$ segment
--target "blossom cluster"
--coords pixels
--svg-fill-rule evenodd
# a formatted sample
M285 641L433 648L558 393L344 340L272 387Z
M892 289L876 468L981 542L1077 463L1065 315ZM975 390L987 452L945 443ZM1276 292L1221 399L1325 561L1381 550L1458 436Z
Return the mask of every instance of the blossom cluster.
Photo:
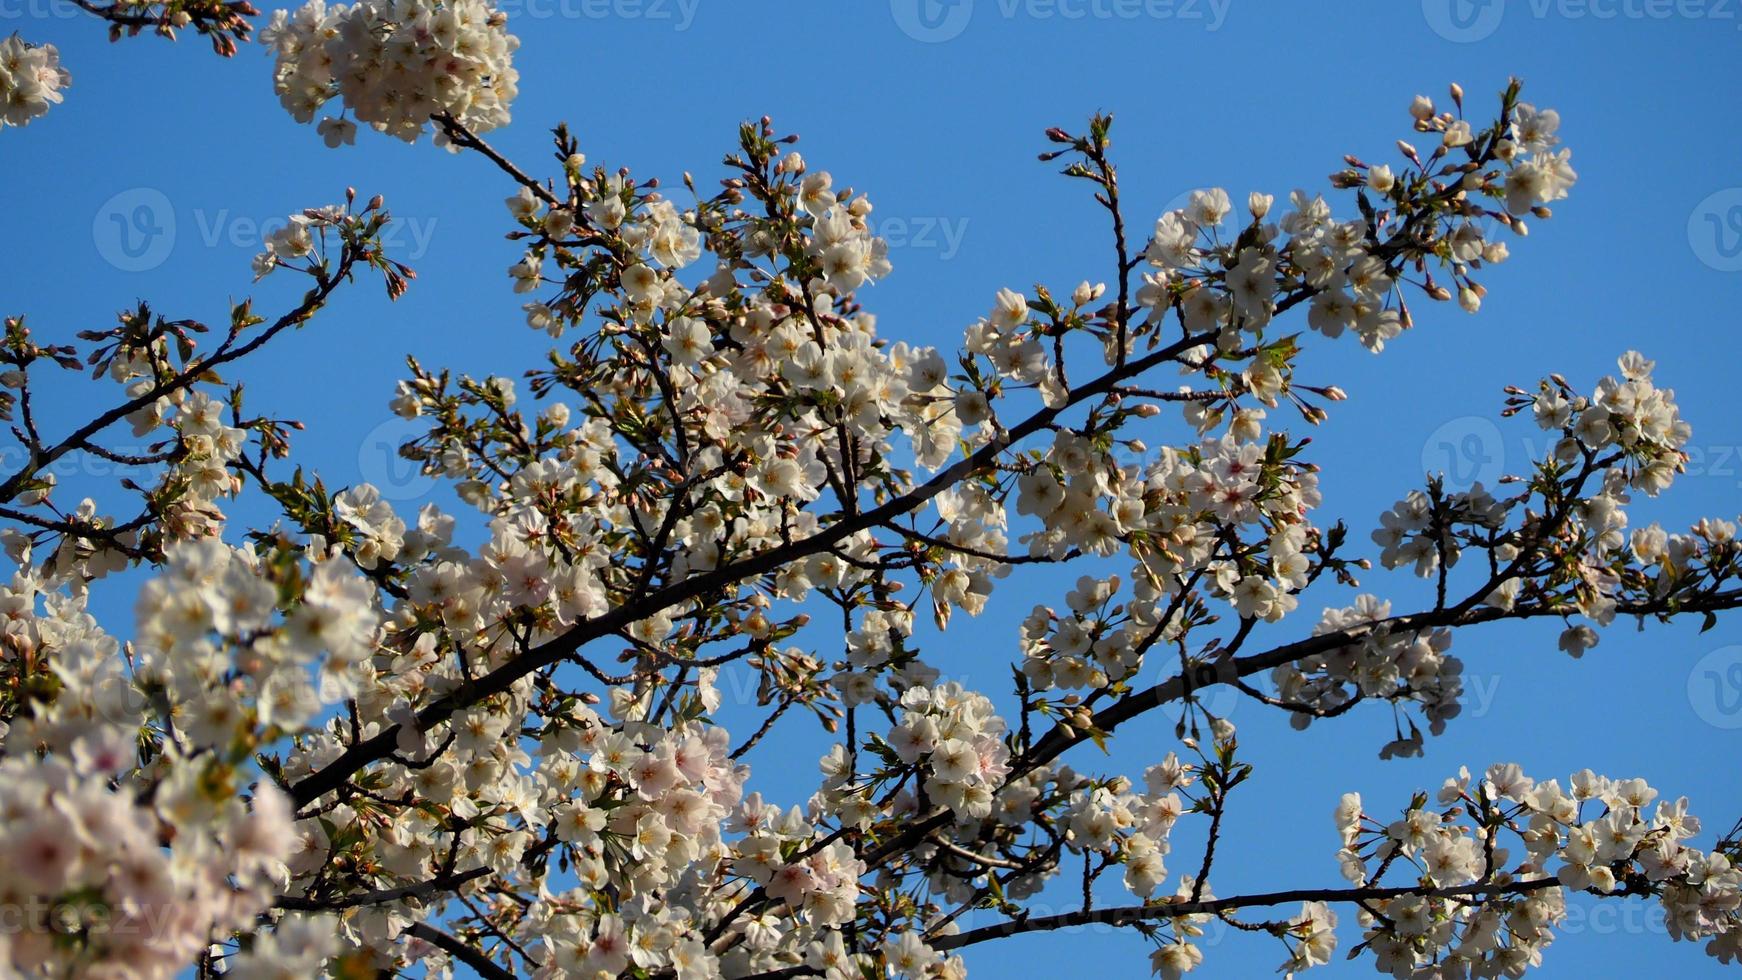
M1294 711L1290 719L1296 728L1306 728L1314 718L1343 712L1358 700L1372 698L1418 706L1433 735L1442 733L1447 721L1461 712L1462 660L1448 653L1453 637L1448 629L1419 630L1393 629L1390 602L1364 594L1348 607L1324 610L1314 635L1344 637L1354 632L1358 640L1272 669L1271 676L1280 700ZM1382 748L1381 757L1421 755L1423 738L1413 719L1406 719L1410 733L1398 732L1397 737Z
M1478 778L1465 769L1439 789L1433 808L1422 793L1400 818L1387 822L1367 814L1359 794L1344 795L1335 817L1344 845L1339 857L1345 877L1358 886L1371 886L1393 868L1404 869L1445 894L1384 897L1363 906L1359 917L1379 970L1403 978L1425 969L1470 976L1514 975L1537 963L1566 912L1566 890L1657 895L1675 940L1707 940L1707 951L1726 963L1741 955L1742 872L1733 865L1737 840L1728 839L1706 852L1686 844L1702 827L1684 798L1668 801L1642 779L1611 779L1584 769L1566 781L1532 779L1517 764L1496 764ZM1502 835L1516 839L1524 854L1515 865Z
M1614 555L1624 544L1630 490L1655 496L1668 487L1686 462L1682 449L1692 430L1680 416L1671 391L1657 388L1650 382L1654 363L1635 351L1620 357L1621 378L1604 377L1590 396L1580 394L1558 378L1542 380L1535 395L1513 388L1512 409L1529 409L1541 429L1561 433L1548 458L1537 463L1540 471L1555 478L1585 466L1590 474L1602 473L1601 490L1582 501L1575 516L1583 528L1596 558ZM1379 559L1387 569L1410 565L1423 578L1454 566L1467 548L1489 549L1502 563L1512 561L1520 551L1516 536L1501 533L1509 514L1542 486L1527 483L1527 492L1498 499L1479 483L1466 491L1446 494L1437 484L1426 492L1412 491L1381 517L1381 526L1371 537L1383 550ZM1504 585L1495 602L1512 601L1519 582Z
M256 788L251 808L219 777L202 760L174 755L159 757L165 776L149 804L134 802L131 781L111 786L111 780L134 766L133 745L106 732L83 735L70 757L11 755L0 764L0 814L7 826L0 892L6 895L10 920L1 955L21 974L173 978L204 949L210 935L250 929L256 916L270 907L290 842L290 811L283 795L269 786ZM160 844L173 838L173 852Z
M1023 624L1023 671L1034 690L1090 688L1100 689L1135 674L1142 663L1138 648L1153 629L1154 597L1135 598L1119 617L1111 614L1121 583L1118 575L1103 580L1084 575L1066 598L1068 614L1060 616L1047 606L1036 606Z
M138 601L139 682L163 688L184 717L176 733L194 745L216 749L229 746L250 723L296 732L314 718L322 706L356 695L363 678L362 666L373 654L379 622L375 593L353 567L313 550L309 569L284 566L289 554L262 556L250 549L231 549L210 538L172 545L159 576L141 588ZM279 615L284 579L293 573L300 582L294 598ZM252 700L253 712L242 710Z
M298 122L307 123L330 101L338 99L343 112L323 119L318 128L329 147L355 141L356 123L344 117L343 110L375 129L410 143L423 133L433 116L448 118L476 133L506 125L519 82L511 60L519 41L505 30L507 17L482 0L365 0L351 5L313 0L295 11L278 9L260 40L273 48L276 63L273 80L282 105Z
M1008 771L1009 750L1002 739L1006 723L995 714L989 699L952 682L936 688L914 687L902 695L903 719L889 734L888 742L900 760L908 764L923 763L929 773L922 786L927 798L938 802L964 818L983 818L992 814L993 794Z
M287 796L264 780L249 787L228 748L222 756L201 750L193 735L142 727L156 686L126 674L116 640L101 630L80 599L68 597L21 573L0 590L5 670L23 702L0 727L0 855L0 889L10 915L0 954L15 975L174 977L203 951L211 936L249 930L274 901L295 834Z
M6 126L23 127L46 113L50 107L63 101L61 90L71 85L71 74L61 65L57 48L53 44L34 45L27 43L17 33L0 40L0 129Z
M1562 463L1576 459L1581 451L1597 452L1618 451L1624 455L1627 485L1654 497L1669 486L1686 460L1681 451L1691 434L1691 426L1681 418L1672 390L1655 387L1651 379L1656 363L1631 350L1618 359L1620 377L1605 376L1590 396L1580 396L1557 380L1545 381L1529 404L1541 429L1563 433L1553 452Z
M1167 878L1164 859L1170 849L1168 835L1184 808L1176 790L1192 784L1192 770L1171 755L1145 773L1145 793L1134 793L1127 781L1115 779L1110 785L1077 791L1071 797L1068 813L1072 850L1119 853L1125 866L1124 883L1137 897L1148 899Z

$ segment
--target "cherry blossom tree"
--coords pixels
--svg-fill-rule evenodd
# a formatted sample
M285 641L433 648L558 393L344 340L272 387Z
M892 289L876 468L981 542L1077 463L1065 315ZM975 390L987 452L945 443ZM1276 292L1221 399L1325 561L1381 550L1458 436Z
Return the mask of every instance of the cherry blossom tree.
M0 535L18 570L0 592L0 901L28 917L0 936L8 976L332 976L961 978L961 949L1023 933L1102 923L1142 934L1161 977L1192 972L1215 919L1274 944L1289 974L1352 954L1397 977L1516 976L1542 961L1572 892L1659 902L1670 933L1729 964L1742 952L1742 827L1696 819L1685 796L1585 770L1557 780L1493 759L1405 800L1324 799L1325 863L1343 883L1280 881L1262 893L1218 893L1223 815L1261 794L1265 771L1201 695L1229 688L1309 726L1382 704L1398 722L1380 756L1416 755L1460 713L1459 631L1511 619L1562 620L1561 649L1578 658L1612 624L1714 616L1742 604L1734 523L1715 517L1680 531L1629 524L1628 507L1672 488L1691 429L1641 353L1587 385L1555 375L1508 389L1503 412L1552 435L1549 452L1494 486L1412 488L1368 530L1316 523L1319 464L1304 436L1345 398L1308 366L1312 346L1356 342L1378 355L1400 332L1480 308L1483 271L1576 182L1554 112L1526 102L1515 80L1483 107L1416 97L1389 163L1346 157L1327 190L1234 199L1208 188L1146 226L1125 211L1106 116L1046 132L1043 159L1083 186L1108 225L1104 281L998 290L951 351L886 337L862 294L893 271L866 198L808 160L766 119L743 125L714 185L684 175L681 190L594 162L560 125L543 169L510 162L481 135L510 121L516 40L485 0L312 3L263 29L284 108L338 146L366 128L477 158L501 177L508 229L525 251L507 275L551 352L522 378L471 377L410 360L391 407L425 427L400 453L451 484L470 513L399 513L369 484L334 489L294 464L293 422L250 414L230 368L312 322L339 289L376 277L397 298L414 275L382 246L392 217L380 198L308 209L270 237L253 274L307 278L302 300L278 312L239 302L218 325L173 318L142 303L71 341L18 315L5 319L0 404L25 462L0 478ZM949 655L920 650L916 621L961 629L1009 576L1073 582L1008 637L1009 688L977 692L948 679ZM763 797L744 754L773 732L819 726L829 737L814 795L785 806ZM8 41L0 67L7 123L36 119L67 82L53 50ZM215 40L247 36L246 4L174 3L96 9L118 28L197 25ZM1096 748L1167 705L1182 713L1142 773L1102 772ZM79 502L59 496L50 464L81 455L160 469ZM77 369L118 388L86 419L41 418L32 394ZM107 576L149 568L133 623L98 623L86 603ZM722 670L754 674L760 726L730 732L720 723ZM1429 580L1434 602L1404 609L1374 593L1390 573ZM231 525L223 510L245 494L271 501L281 520L264 528ZM1206 846L1176 855L1170 837L1178 824L1198 824ZM1037 905L1043 888L1079 889L1081 906ZM1314 584L1336 603L1314 614L1298 598ZM1095 903L1102 878L1130 893L1124 904ZM111 448L129 430L146 453Z

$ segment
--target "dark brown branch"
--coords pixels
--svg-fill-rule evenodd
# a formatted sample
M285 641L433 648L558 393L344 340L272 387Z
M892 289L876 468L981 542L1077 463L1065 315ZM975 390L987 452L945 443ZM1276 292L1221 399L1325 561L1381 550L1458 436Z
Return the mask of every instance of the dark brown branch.
M439 893L452 893L467 883L490 874L492 869L485 866L404 886L340 896L328 899L313 899L297 896L281 896L275 903L278 908L301 911L326 911L384 904L411 899L424 899Z
M1221 913L1242 908L1275 906L1297 902L1363 902L1409 896L1452 898L1484 898L1526 894L1561 885L1557 878L1547 877L1512 882L1504 885L1476 884L1438 888L1417 887L1307 888L1191 902L1157 902L1143 905L1081 910L1049 916L1020 917L1000 923L926 940L929 946L938 951L956 949L1025 933L1050 931L1094 924L1120 926L1190 915ZM755 974L744 980L780 980L813 974L813 968L798 966Z
M929 945L938 950L955 949L1018 934L1093 924L1127 925L1139 922L1197 914L1212 914L1249 907L1263 907L1302 902L1362 902L1410 896L1449 898L1483 898L1525 894L1562 885L1556 877L1545 877L1512 882L1504 885L1478 884L1432 888L1418 886L1299 889L1190 902L1166 902L1061 913L1057 915L1019 918L935 939Z
M517 980L513 973L497 964L480 951L451 935L425 923L419 922L407 929L406 934L425 941L439 948L465 963L481 976L490 980Z
M340 283L346 280L358 257L352 250L346 247L334 274L318 278L317 285L306 293L300 303L248 342L231 348L228 341L210 356L185 366L172 379L151 388L96 417L53 446L36 449L23 467L0 484L0 501L9 501L16 497L24 483L44 467L70 452L88 446L95 435L161 398L192 386L218 367L245 357L266 344L285 329L301 324L321 308Z

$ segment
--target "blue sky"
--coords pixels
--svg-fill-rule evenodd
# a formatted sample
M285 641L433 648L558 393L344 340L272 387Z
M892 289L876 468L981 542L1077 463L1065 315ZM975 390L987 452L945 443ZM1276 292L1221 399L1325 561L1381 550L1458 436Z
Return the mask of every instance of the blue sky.
M512 125L490 140L536 174L549 163L548 128L568 120L590 159L675 181L684 169L711 183L742 119L771 114L813 163L873 197L896 271L866 295L886 337L952 346L999 287L1107 278L1106 231L1083 191L1034 161L1044 129L1110 110L1128 213L1141 227L1186 191L1318 188L1349 151L1381 161L1407 129L1408 98L1462 82L1479 119L1510 73L1525 78L1527 100L1560 109L1580 184L1484 281L1490 291L1481 316L1418 304L1418 327L1375 358L1351 342L1313 342L1303 375L1342 385L1352 396L1314 436L1326 500L1319 519L1348 518L1360 543L1380 512L1434 467L1464 479L1523 464L1543 441L1530 423L1497 420L1502 387L1558 371L1587 388L1629 347L1646 352L1694 425L1694 471L1631 516L1678 529L1704 513L1735 519L1742 490L1742 415L1734 411L1737 311L1742 305L1742 132L1734 124L1742 78L1742 5L1735 0L1391 0L1331 5L1235 0L836 0L509 0L523 86ZM262 228L305 206L382 192L405 228L396 253L420 272L408 296L390 305L374 283L350 289L319 319L238 372L254 409L303 420L299 457L335 486L371 479L406 513L446 493L397 468L387 446L410 431L385 408L405 353L476 375L524 372L543 351L507 286L506 183L484 161L367 134L336 152L278 108L262 48L220 63L196 40L107 42L101 26L53 0L0 0L0 31L57 44L75 79L66 102L31 127L2 134L4 314L27 312L41 337L68 339L142 297L170 316L222 320L230 296L283 310L291 282L249 283ZM1643 775L1670 797L1686 794L1714 833L1742 813L1742 616L1712 629L1615 626L1581 663L1554 650L1554 624L1491 627L1459 636L1470 691L1465 714L1417 760L1377 762L1390 714L1378 706L1299 733L1254 703L1231 709L1257 776L1236 798L1214 886L1219 893L1338 882L1330 810L1345 789L1389 809L1458 769L1514 759L1544 779L1588 766L1617 777ZM1539 975L1719 974L1695 947L1670 943L1645 908L1578 911ZM1027 937L970 954L977 975L1148 975L1136 937L1092 933ZM931 661L990 688L1006 687L1016 620L1069 586L1045 575L1013 578L980 622L931 642ZM768 795L799 803L809 791L826 735L797 718L752 756ZM1216 934L1200 976L1266 975L1283 956L1274 942ZM1112 759L1074 762L1137 773L1168 748L1170 723L1135 722ZM53 432L110 390L69 383L39 410ZM131 580L121 579L95 597L114 631L128 631ZM1412 579L1372 573L1364 584L1407 605L1423 594ZM1303 633L1330 592L1273 634L1279 643ZM1194 836L1182 828L1170 867L1195 868ZM1327 977L1369 973L1363 961L1321 970ZM65 473L62 482L99 487L92 474Z

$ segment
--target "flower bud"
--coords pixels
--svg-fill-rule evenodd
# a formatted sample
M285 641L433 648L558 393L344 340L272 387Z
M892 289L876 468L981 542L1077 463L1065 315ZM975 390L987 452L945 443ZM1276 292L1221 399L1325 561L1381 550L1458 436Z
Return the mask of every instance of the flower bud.
M1460 305L1465 311L1472 314L1479 311L1481 304L1481 296L1475 289L1469 286L1462 286L1459 291L1458 297Z

